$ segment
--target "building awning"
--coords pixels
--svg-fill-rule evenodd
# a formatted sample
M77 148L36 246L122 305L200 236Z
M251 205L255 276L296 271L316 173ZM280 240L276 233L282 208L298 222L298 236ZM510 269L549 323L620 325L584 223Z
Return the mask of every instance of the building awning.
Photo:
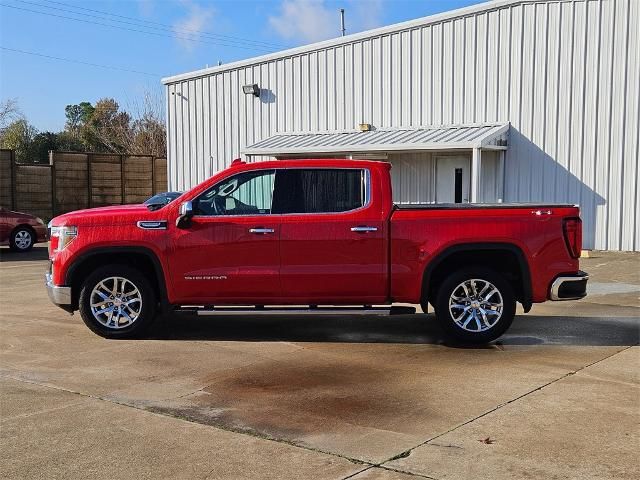
M381 129L362 132L321 132L276 134L247 147L242 151L246 155L263 155L276 156L321 153L341 154L346 153L430 150L484 149L505 150L507 146L509 123L494 124L408 128Z

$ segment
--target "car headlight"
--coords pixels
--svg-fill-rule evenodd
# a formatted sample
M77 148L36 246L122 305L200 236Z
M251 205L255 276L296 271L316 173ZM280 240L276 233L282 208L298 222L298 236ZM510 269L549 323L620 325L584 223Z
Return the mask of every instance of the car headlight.
M60 251L64 249L77 235L77 226L50 226L50 234L52 245L53 251Z
M41 224L39 225L43 225L45 224L43 220L41 218L37 217L35 219L36 223Z

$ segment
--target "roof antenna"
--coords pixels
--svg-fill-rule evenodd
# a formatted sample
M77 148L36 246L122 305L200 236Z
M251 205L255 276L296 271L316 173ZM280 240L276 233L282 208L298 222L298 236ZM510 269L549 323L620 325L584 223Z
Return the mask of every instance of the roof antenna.
M345 22L345 9L343 8L340 9L341 23L341 35L344 37L346 35Z

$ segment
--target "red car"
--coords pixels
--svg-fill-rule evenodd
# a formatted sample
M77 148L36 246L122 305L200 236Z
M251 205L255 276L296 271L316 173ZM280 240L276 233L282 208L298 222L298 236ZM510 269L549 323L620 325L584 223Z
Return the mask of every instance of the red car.
M47 228L43 221L39 218L29 214L11 211L0 206L0 245L9 245L12 251L25 252L30 250L36 242L42 242L47 240Z
M202 314L233 314L251 309L256 314L279 312L269 305L304 306L314 313L334 313L335 306L359 306L368 313L371 304L420 303L425 311L431 303L442 326L453 338L469 342L489 342L505 332L514 318L517 301L529 312L533 303L585 297L588 276L579 270L582 228L576 205L467 204L393 205L389 164L379 161L317 160L286 160L247 164L240 161L157 210L143 205L116 206L77 211L53 218L50 248L51 269L45 278L51 300L68 311L79 311L88 328L105 337L126 337L140 334L151 324L157 312L188 308Z

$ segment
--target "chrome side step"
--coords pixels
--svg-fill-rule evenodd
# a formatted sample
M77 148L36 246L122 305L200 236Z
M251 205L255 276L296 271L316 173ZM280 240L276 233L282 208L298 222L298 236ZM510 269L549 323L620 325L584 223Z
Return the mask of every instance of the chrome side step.
M395 306L387 307L320 307L265 307L261 306L253 307L207 307L189 306L176 310L179 312L188 312L195 313L199 316L220 316L291 315L366 315L373 316L404 315L417 313L414 307Z

